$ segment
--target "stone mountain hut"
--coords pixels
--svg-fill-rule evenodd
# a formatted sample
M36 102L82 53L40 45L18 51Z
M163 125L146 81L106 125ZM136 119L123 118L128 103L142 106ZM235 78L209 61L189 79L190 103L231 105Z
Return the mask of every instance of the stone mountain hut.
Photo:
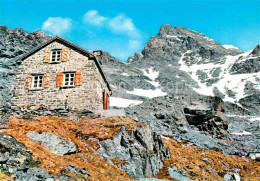
M28 52L21 57L21 63L18 68L16 74L14 88L14 96L12 102L18 106L23 107L39 105L43 105L51 109L89 110L94 110L109 109L109 98L112 92L100 65L94 55L81 47L73 43L58 36L55 36L46 42Z

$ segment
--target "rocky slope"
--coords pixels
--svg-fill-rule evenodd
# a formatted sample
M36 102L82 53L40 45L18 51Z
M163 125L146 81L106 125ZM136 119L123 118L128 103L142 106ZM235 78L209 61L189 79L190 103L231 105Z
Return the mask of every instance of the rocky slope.
M195 180L207 179L228 180L232 180L233 176L244 179L256 179L259 174L258 170L260 166L259 162L235 156L229 156L213 151L208 150L193 146L183 146L175 141L172 137L162 137L151 131L149 127L143 123L138 123L129 118L123 117L115 117L91 119L80 117L76 120L63 117L48 117L44 116L23 118L21 117L11 117L5 128L0 131L0 176L1 180L85 180L138 180L147 177L149 178L154 177L172 180L181 178L181 180ZM221 158L222 161L217 160Z
M4 59L8 59L13 58L22 54L26 52L32 48L49 39L52 36L45 34L45 33L41 31L37 31L32 33L28 33L23 30L24 29L16 29L12 30L5 26L1 25L0 26L0 40L1 38L0 45L0 62L6 60Z

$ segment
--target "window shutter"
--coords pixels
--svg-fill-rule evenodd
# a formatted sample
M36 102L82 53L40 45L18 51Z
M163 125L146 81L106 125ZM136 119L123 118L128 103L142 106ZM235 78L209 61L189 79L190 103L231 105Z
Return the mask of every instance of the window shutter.
M62 51L61 60L63 61L67 61L68 59L68 48L63 48Z
M80 86L81 84L81 71L80 73L79 71L75 73L75 84L76 86Z
M44 88L48 88L49 87L50 75L46 73L45 75L44 73L44 81L43 86Z
M50 50L45 50L44 54L43 61L46 63L50 61Z
M32 76L33 75L29 74L26 76L25 87L27 89L29 89L31 86L32 80Z
M63 78L63 73L62 72L57 74L57 78L56 87L61 87L62 86Z

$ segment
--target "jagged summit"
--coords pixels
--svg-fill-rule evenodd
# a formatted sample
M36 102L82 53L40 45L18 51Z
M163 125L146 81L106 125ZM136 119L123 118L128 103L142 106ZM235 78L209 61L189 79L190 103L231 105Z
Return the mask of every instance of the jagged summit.
M158 35L182 35L187 33L200 34L196 32L187 28L179 26L172 27L171 25L167 24L163 25L160 28Z
M255 49L254 48L250 54L252 56L260 56L260 44L258 44Z
M220 44L216 41L202 34L184 27L173 27L167 24L161 26L159 33L155 36L151 37L151 38L145 46L141 53L143 55L137 54L133 57L135 58L131 58L131 62L135 62L139 60L143 61L143 59L147 58L159 60L155 57L157 57L169 60L173 60L180 59L181 56L187 53L189 53L192 57L196 56L202 59L209 59L213 60L221 56L230 55L236 55L244 52L238 49L227 49Z
M51 36L41 31L37 31L30 33L29 33L22 29L18 28L17 28L13 30L3 25L0 25L0 62L4 59L8 59L16 57L24 53L30 49L46 41L51 38Z
M35 31L31 33L29 33L23 29L22 28L18 28L12 29L9 28L4 25L0 25L0 36L2 37L10 35L8 34L13 34L15 37L15 35L24 36L34 35L42 37L49 37L51 36L47 34L40 30Z

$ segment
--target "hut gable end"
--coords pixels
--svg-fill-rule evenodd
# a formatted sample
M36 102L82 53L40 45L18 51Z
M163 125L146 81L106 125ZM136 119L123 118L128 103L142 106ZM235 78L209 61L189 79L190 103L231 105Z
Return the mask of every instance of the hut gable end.
M12 100L17 106L39 105L43 105L52 109L57 109L86 110L84 109L93 110L98 110L104 108L103 92L108 92L111 96L111 90L104 74L95 56L86 50L56 35L55 37L30 51L21 57L22 62L19 66L15 81L15 95Z

